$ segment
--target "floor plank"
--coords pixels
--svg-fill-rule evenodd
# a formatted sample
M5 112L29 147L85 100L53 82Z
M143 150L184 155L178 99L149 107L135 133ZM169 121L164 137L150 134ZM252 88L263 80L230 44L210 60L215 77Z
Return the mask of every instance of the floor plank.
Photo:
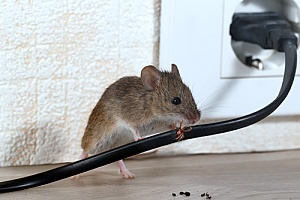
M170 157L148 158L130 159L125 161L126 165L137 177L132 180L126 180L117 175L117 169L115 164L108 165L82 174L79 180L72 180L66 179L43 186L21 191L10 193L0 194L0 199L10 199L23 200L24 198L33 200L64 199L80 200L85 199L155 199L185 199L189 200L196 199L207 199L200 194L208 192L213 199L234 199L253 200L257 199L294 200L300 200L300 150L289 151L266 153L238 154L197 155ZM43 166L9 167L5 168L0 168L0 181L3 181L29 175L59 166L61 165L45 165ZM187 191L191 193L191 196L179 195L181 191ZM171 196L173 192L177 195L175 197Z

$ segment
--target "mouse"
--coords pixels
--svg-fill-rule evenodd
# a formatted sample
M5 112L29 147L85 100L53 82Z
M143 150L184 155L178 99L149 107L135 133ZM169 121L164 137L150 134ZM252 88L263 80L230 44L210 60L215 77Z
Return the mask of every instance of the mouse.
M197 107L191 91L187 85L183 83L177 65L171 64L171 71L160 70L151 65L143 67L139 76L128 76L121 78L109 86L104 92L96 105L90 115L82 138L81 145L83 151L79 159L84 159L91 155L97 154L125 144L139 140L143 137L154 133L157 128L164 130L176 129L179 124L192 125L198 122L201 116L201 112ZM136 176L128 170L123 160L116 161L119 169L119 174L126 179L131 179Z

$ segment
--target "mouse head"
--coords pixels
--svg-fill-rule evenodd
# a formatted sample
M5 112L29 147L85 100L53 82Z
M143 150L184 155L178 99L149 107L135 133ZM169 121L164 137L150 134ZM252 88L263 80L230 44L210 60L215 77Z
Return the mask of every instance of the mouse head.
M151 107L153 112L156 117L162 120L167 121L174 123L179 123L182 119L185 124L194 124L200 120L201 113L197 108L195 101L189 88L183 83L176 65L172 63L172 68L171 72L160 71L153 66L145 66L141 72L141 79L146 90L152 92L152 98Z

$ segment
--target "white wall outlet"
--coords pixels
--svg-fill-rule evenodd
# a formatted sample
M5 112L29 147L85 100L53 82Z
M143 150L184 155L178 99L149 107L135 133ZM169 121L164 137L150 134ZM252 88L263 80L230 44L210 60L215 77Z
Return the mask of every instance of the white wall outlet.
M204 107L204 114L210 114L206 117L216 118L233 117L248 114L263 107L272 101L277 95L281 85L284 66L284 54L276 52L272 50L264 50L257 47L247 46L249 44L239 44L232 42L229 33L229 28L233 14L236 12L253 12L276 11L281 13L292 22L293 27L298 33L300 29L300 14L299 10L300 4L300 0L289 0L285 1L277 0L222 0L201 1L195 0L162 0L161 28L160 51L160 66L166 69L170 68L171 63L177 64L179 68L184 81L190 86L197 101L201 107L206 106L208 102L213 109L206 112ZM287 98L279 108L273 115L300 115L300 81L299 83L300 69L298 68L294 84L290 93ZM250 49L250 53L255 53L262 61L265 67L262 71L249 67L242 63L238 58L240 49ZM300 61L300 52L298 47L298 61Z
M255 77L263 77L282 76L284 69L284 54L276 51L277 50L266 50L261 48L260 46L243 42L231 41L231 38L229 34L229 26L232 20L233 13L248 12L268 12L270 11L277 12L286 17L291 22L294 29L300 31L300 11L297 5L300 5L300 0L287 0L283 1L279 0L243 0L245 1L237 0L224 0L223 21L223 29L222 44L222 57L221 78L232 78ZM264 69L260 71L254 68L248 67L244 67L245 58L252 55L254 59L258 58L261 62ZM300 70L298 67L297 71L297 75L300 75ZM228 51L228 49L232 49L234 51ZM296 32L297 36L298 32Z

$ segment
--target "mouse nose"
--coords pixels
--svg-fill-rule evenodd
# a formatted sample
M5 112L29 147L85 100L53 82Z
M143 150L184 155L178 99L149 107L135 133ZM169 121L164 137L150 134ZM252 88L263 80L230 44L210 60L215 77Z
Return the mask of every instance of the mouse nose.
M191 124L194 124L200 120L201 115L201 111L194 112L190 111L189 110L186 114L186 116L188 120Z

